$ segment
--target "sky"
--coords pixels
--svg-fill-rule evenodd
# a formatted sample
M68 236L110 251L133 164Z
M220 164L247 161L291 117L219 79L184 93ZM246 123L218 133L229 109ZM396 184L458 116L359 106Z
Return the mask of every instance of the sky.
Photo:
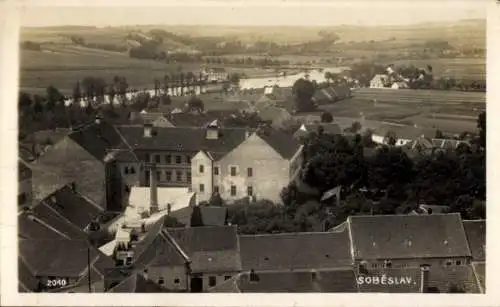
M108 26L158 24L175 25L232 25L236 26L271 25L323 26L328 25L401 25L428 22L443 22L464 19L486 18L487 0L464 0L460 1L446 0L422 0L409 2L397 0L374 0L370 1L356 0L338 0L307 2L292 2L284 0L277 2L273 0L263 1L237 1L225 2L209 0L202 1L188 0L181 2L166 1L161 4L157 1L146 0L140 1L120 1L120 6L112 6L111 2L106 0L97 2L93 0L56 2L47 0L43 2L26 0L20 12L22 26L33 27L71 25Z

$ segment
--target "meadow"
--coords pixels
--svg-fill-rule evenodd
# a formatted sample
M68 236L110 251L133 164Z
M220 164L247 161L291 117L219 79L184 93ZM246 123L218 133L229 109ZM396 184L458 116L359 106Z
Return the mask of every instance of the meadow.
M348 122L357 121L361 122L364 116L365 123L369 128L377 129L380 124L392 124L402 126L415 126L424 129L439 129L445 132L458 133L465 131L476 131L477 120L478 114L486 109L485 93L458 92L446 91L369 89L361 89L353 92L352 98L328 105L322 106L321 109L332 113L335 118L343 119Z

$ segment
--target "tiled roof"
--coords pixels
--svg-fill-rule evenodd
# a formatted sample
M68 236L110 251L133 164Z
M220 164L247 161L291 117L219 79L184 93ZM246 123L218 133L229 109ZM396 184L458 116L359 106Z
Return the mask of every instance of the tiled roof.
M365 260L371 259L420 258L466 256L471 256L461 219L459 214L434 214L432 215L390 215L368 216L350 216L348 220L352 239L354 258Z
M256 133L262 139L267 143L285 159L290 159L297 153L301 146L300 142L290 135L284 132L273 129L266 129Z
M467 220L463 222L464 228L472 255L473 261L485 261L486 247L486 220Z
M32 292L37 291L38 285L39 287L39 282L38 280L22 258L23 257L18 257L18 272L19 288L20 292Z
M346 293L358 292L355 275L352 269L340 270L318 272L302 272L258 273L257 275L259 280L252 282L248 273L246 274L241 274L238 282L239 290L243 293L260 292L273 293L280 293L285 292L289 293L310 292L323 292L327 293L340 292Z
M200 208L202 216L203 221L203 225L208 226L224 226L226 221L227 208L223 207L215 207L201 206ZM193 209L192 207L187 207L174 211L172 211L170 215L175 218L181 223L189 227L190 223L191 216Z
M183 113L171 114L167 117L170 122L176 127L205 127L209 123L215 120L223 121L223 120L240 113L236 110L209 110L204 113L200 114L188 113Z
M258 105L256 108L259 116L262 120L276 122L283 121L291 117L291 113L286 109L281 107L279 107L272 105Z
M137 273L133 273L133 274L107 292L114 293L160 293L171 292L162 287L156 283L143 277L143 276Z
M348 234L345 230L344 232L308 233L279 234L265 235L244 235L240 236L240 245L242 264L244 270L266 271L267 270L291 270L330 269L348 266L352 264Z
M219 138L214 140L210 139L206 139L206 130L201 128L169 128L155 127L156 135L149 137L143 137L143 126L119 126L117 128L128 142L134 149L147 149L170 150L180 150L194 152L202 150L227 153L243 142L246 133L245 129L219 129L221 134Z
M101 123L91 123L69 134L69 137L87 151L99 161L104 161L104 159L107 155L109 149L126 149L127 147L120 135L113 126L101 120Z
M66 137L56 144L45 154L36 161L32 163L33 175L33 180L34 194L36 200L40 201L60 188L64 185L75 182L79 193L87 197L97 204L101 206L105 203L105 172L103 163L84 149L69 137Z
M194 227L178 229L170 229L169 232L180 247L191 259L191 268L194 272L199 271L239 271L241 267L240 253L237 232L237 228L233 226L214 227L212 226L206 226L202 227Z
M55 214L67 220L82 230L84 230L90 223L94 219L102 212L102 209L91 203L80 195L72 190L70 187L66 186L54 193L38 205L44 205L49 207L53 210Z
M372 283L359 283L360 292L374 292L397 293L420 293L421 272L420 268L385 268L383 269L370 269L367 273L357 276L370 277L383 277L381 276L392 277L394 280L403 278L406 281L403 283L388 285ZM429 271L429 281L428 286L429 292L447 293L451 285L455 285L464 289L468 293L479 293L479 288L473 271L471 265L466 266L446 267L431 267Z
M88 265L87 251L90 247L90 262L93 263L100 257L107 257L89 245L88 241L84 240L29 240L21 239L19 242L19 254L30 268L32 268L32 273L36 276L50 276L73 277L79 277L83 276Z
M18 215L18 234L19 238L26 239L60 239L67 238L62 235L56 231L49 227L45 226L44 222L32 217L30 219L30 215L26 213L22 213Z

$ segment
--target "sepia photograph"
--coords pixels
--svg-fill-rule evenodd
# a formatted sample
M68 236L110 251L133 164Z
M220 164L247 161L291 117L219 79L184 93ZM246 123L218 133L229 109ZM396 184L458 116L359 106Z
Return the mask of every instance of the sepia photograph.
M17 225L17 287L19 293L394 293L486 294L486 91L487 1L444 1L419 4L373 1L371 5L336 3L323 6L207 5L143 6L138 1L132 6L19 6L18 154Z

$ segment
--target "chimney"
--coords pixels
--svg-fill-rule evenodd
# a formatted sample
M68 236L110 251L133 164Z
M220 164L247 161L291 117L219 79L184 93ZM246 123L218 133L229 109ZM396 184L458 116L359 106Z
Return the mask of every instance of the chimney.
M430 266L428 265L423 265L419 268L421 268L421 278L420 289L420 293L428 293L428 289Z
M218 127L209 126L206 130L206 139L209 140L217 140L219 137L219 131Z
M73 182L71 184L71 190L74 192L76 192L76 184L77 183Z
M153 126L150 124L145 124L144 127L144 136L145 138L149 138L152 137L153 133Z
M158 212L158 203L157 188L157 184L156 167L154 164L150 169L150 214L152 214L156 212Z

